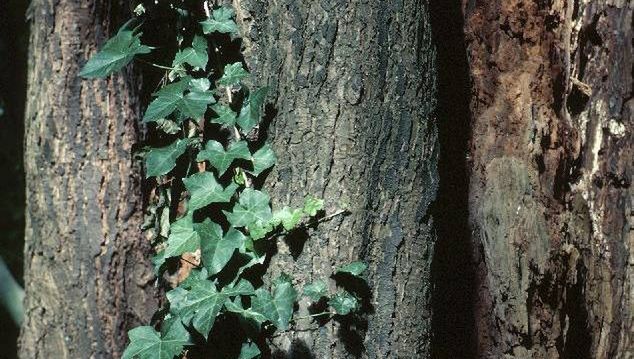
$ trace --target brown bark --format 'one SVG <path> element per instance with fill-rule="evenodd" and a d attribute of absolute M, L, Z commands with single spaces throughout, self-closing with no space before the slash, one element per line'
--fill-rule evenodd
<path fill-rule="evenodd" d="M 153 276 L 147 253 L 149 244 L 141 237 L 142 210 L 139 163 L 133 159 L 132 146 L 137 141 L 139 133 L 136 123 L 139 111 L 137 100 L 138 84 L 132 75 L 116 74 L 105 80 L 82 80 L 77 75 L 83 63 L 116 28 L 121 22 L 118 16 L 124 2 L 89 0 L 36 0 L 30 5 L 31 31 L 25 140 L 25 159 L 27 198 L 25 263 L 26 317 L 20 339 L 20 356 L 24 358 L 85 358 L 119 357 L 126 342 L 126 330 L 131 326 L 147 322 L 156 308 L 151 282 Z"/>
<path fill-rule="evenodd" d="M 478 263 L 478 300 L 477 304 L 478 346 L 480 356 L 495 358 L 630 358 L 634 350 L 634 295 L 633 280 L 634 236 L 632 232 L 632 123 L 634 111 L 632 69 L 634 65 L 632 42 L 632 3 L 625 0 L 566 1 L 562 0 L 538 1 L 520 0 L 502 1 L 464 1 L 469 60 L 473 84 L 472 115 L 470 214 Z"/>
<path fill-rule="evenodd" d="M 370 263 L 365 313 L 358 321 L 331 322 L 321 329 L 309 320 L 301 320 L 294 329 L 274 341 L 281 353 L 298 358 L 393 357 L 416 358 L 429 356 L 430 333 L 430 267 L 435 235 L 430 206 L 435 197 L 438 180 L 437 171 L 438 141 L 434 115 L 436 91 L 435 51 L 432 45 L 428 3 L 424 1 L 292 1 L 264 2 L 234 1 L 244 33 L 247 52 L 245 57 L 258 82 L 270 86 L 272 104 L 267 111 L 271 124 L 267 131 L 279 157 L 278 164 L 266 180 L 265 188 L 271 192 L 275 206 L 300 204 L 304 196 L 311 194 L 325 198 L 327 214 L 346 207 L 352 214 L 335 218 L 310 230 L 307 237 L 280 241 L 269 272 L 272 277 L 283 271 L 293 275 L 298 286 L 322 278 L 328 278 L 339 265 L 361 259 Z M 301 300 L 298 316 L 306 315 L 307 300 Z"/>

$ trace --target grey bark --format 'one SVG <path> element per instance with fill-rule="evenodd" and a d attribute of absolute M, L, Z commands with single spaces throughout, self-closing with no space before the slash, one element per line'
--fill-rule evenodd
<path fill-rule="evenodd" d="M 301 321 L 289 332 L 276 339 L 277 355 L 299 358 L 393 357 L 422 358 L 429 356 L 430 336 L 430 266 L 435 238 L 434 220 L 429 211 L 438 187 L 437 164 L 438 151 L 437 128 L 434 113 L 436 102 L 436 53 L 432 45 L 428 3 L 424 1 L 239 1 L 235 0 L 239 21 L 244 31 L 247 62 L 258 82 L 271 88 L 270 127 L 261 129 L 268 134 L 279 157 L 278 164 L 266 180 L 265 188 L 271 192 L 275 206 L 299 205 L 307 194 L 325 198 L 327 214 L 346 207 L 352 214 L 334 219 L 310 230 L 305 244 L 298 237 L 280 243 L 268 274 L 273 277 L 283 271 L 292 275 L 299 286 L 331 275 L 336 267 L 354 260 L 366 260 L 370 266 L 368 277 L 369 289 L 364 318 L 356 322 L 330 322 L 320 329 L 308 320 Z M 307 300 L 301 300 L 298 317 L 307 314 Z"/>
<path fill-rule="evenodd" d="M 139 163 L 133 158 L 132 147 L 138 138 L 138 83 L 131 74 L 116 74 L 107 79 L 85 81 L 76 76 L 81 66 L 122 22 L 119 16 L 124 2 L 89 0 L 34 0 L 30 10 L 31 29 L 25 138 L 26 195 L 27 199 L 25 245 L 25 319 L 19 343 L 21 358 L 90 358 L 119 357 L 126 342 L 126 331 L 132 326 L 147 322 L 156 308 L 151 282 L 152 276 L 148 244 L 141 235 L 142 210 Z"/>
<path fill-rule="evenodd" d="M 632 2 L 615 0 L 563 1 L 477 1 L 464 1 L 471 73 L 473 79 L 470 214 L 478 263 L 478 301 L 476 305 L 479 356 L 496 358 L 631 358 L 634 353 L 634 299 L 633 282 L 634 236 L 632 230 L 632 191 L 633 149 L 632 124 L 634 119 Z"/>

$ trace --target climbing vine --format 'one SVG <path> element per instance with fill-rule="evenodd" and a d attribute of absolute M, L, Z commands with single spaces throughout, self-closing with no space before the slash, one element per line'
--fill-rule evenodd
<path fill-rule="evenodd" d="M 268 89 L 255 87 L 243 63 L 233 61 L 217 44 L 224 41 L 237 41 L 238 30 L 233 9 L 221 5 L 212 9 L 206 2 L 199 4 L 206 18 L 194 19 L 195 29 L 182 29 L 177 36 L 178 48 L 169 66 L 141 60 L 165 73 L 142 119 L 163 140 L 163 146 L 147 148 L 144 154 L 146 179 L 154 184 L 156 199 L 149 207 L 145 228 L 151 231 L 156 252 L 152 260 L 158 277 L 163 278 L 176 258 L 181 276 L 175 281 L 161 281 L 167 290 L 167 302 L 150 324 L 129 330 L 129 343 L 122 358 L 172 358 L 209 341 L 223 317 L 233 317 L 239 322 L 245 339 L 235 351 L 237 359 L 250 359 L 262 355 L 266 342 L 257 339 L 289 329 L 294 321 L 294 311 L 300 294 L 289 274 L 282 274 L 270 283 L 264 281 L 269 255 L 262 243 L 271 242 L 296 230 L 345 213 L 340 211 L 324 216 L 322 200 L 308 195 L 301 208 L 272 209 L 269 194 L 255 184 L 277 161 L 276 155 L 259 130 Z M 136 17 L 126 23 L 86 64 L 80 73 L 83 78 L 102 78 L 120 70 L 140 55 L 149 55 L 154 49 L 141 43 L 145 8 L 140 4 L 135 10 Z M 321 323 L 332 317 L 350 315 L 360 310 L 359 297 L 342 289 L 332 293 L 326 280 L 319 280 L 303 286 L 301 293 L 323 310 L 309 315 Z M 360 278 L 367 266 L 361 262 L 354 262 L 337 269 L 337 273 Z M 195 14 L 171 3 L 180 25 L 190 23 Z"/>

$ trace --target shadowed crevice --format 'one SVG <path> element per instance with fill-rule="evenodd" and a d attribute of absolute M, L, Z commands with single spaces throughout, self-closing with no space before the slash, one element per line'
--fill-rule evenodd
<path fill-rule="evenodd" d="M 433 209 L 433 214 L 437 224 L 438 237 L 432 264 L 432 281 L 434 289 L 432 297 L 432 358 L 476 358 L 476 341 L 474 309 L 475 287 L 475 266 L 472 259 L 472 248 L 468 218 L 469 174 L 467 160 L 470 134 L 469 107 L 470 94 L 469 73 L 463 29 L 463 17 L 459 0 L 430 0 L 433 39 L 438 55 L 438 107 L 437 112 L 439 131 L 440 152 L 439 167 L 440 183 L 438 196 Z"/>

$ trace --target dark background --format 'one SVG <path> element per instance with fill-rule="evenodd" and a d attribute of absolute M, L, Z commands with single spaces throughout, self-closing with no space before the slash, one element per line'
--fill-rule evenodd
<path fill-rule="evenodd" d="M 22 284 L 23 264 L 24 201 L 25 193 L 23 170 L 23 120 L 26 90 L 26 73 L 28 37 L 28 28 L 25 17 L 29 0 L 0 0 L 0 114 L 0 175 L 0 223 L 0 256 L 7 264 L 16 279 Z M 0 359 L 16 358 L 16 344 L 18 329 L 5 310 L 0 307 Z"/>

